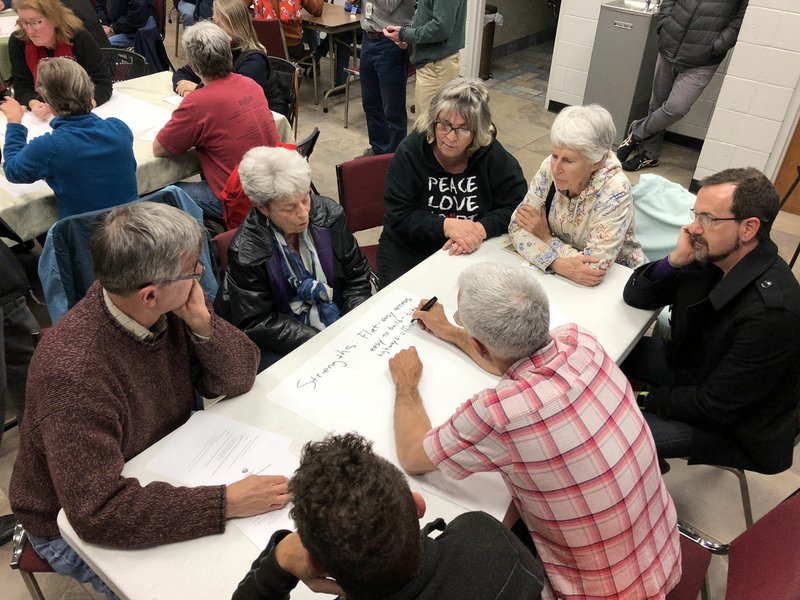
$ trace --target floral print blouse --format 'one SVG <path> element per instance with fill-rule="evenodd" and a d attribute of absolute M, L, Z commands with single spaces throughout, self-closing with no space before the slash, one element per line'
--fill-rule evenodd
<path fill-rule="evenodd" d="M 613 261 L 633 269 L 645 263 L 646 258 L 634 234 L 634 213 L 630 182 L 621 169 L 620 163 L 613 152 L 609 152 L 602 166 L 593 173 L 586 188 L 576 197 L 571 199 L 556 190 L 548 220 L 552 237 L 548 244 L 519 226 L 516 219 L 517 211 L 512 215 L 509 227 L 509 233 L 517 253 L 544 272 L 554 260 L 582 254 L 596 257 L 600 260 L 597 267 L 608 268 Z M 548 155 L 531 182 L 530 187 L 522 203 L 541 210 L 553 180 L 551 169 L 551 160 Z"/>

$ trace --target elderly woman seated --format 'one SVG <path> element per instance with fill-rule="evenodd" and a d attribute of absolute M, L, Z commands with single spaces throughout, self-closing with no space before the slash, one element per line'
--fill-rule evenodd
<path fill-rule="evenodd" d="M 241 329 L 262 349 L 261 369 L 296 348 L 368 298 L 371 293 L 370 268 L 348 227 L 343 209 L 330 198 L 313 195 L 309 192 L 311 176 L 309 163 L 296 152 L 282 148 L 256 147 L 245 154 L 239 167 L 242 186 L 254 207 L 236 233 L 228 252 L 228 271 L 216 298 L 215 311 Z"/>
<path fill-rule="evenodd" d="M 415 125 L 415 130 L 399 146 L 389 167 L 384 195 L 384 228 L 379 242 L 378 261 L 381 286 L 386 285 L 415 266 L 440 248 L 446 249 L 453 255 L 473 252 L 487 239 L 506 232 L 512 211 L 525 195 L 526 183 L 518 162 L 496 139 L 488 104 L 488 91 L 480 80 L 457 79 L 442 87 Z"/>
<path fill-rule="evenodd" d="M 37 88 L 49 108 L 57 116 L 51 121 L 52 133 L 46 133 L 27 142 L 28 129 L 21 124 L 26 108 L 8 96 L 0 106 L 8 121 L 5 137 L 3 170 L 8 181 L 14 183 L 31 183 L 43 178 L 54 191 L 58 208 L 59 218 L 114 206 L 137 199 L 136 163 L 133 152 L 133 134 L 125 123 L 115 118 L 102 119 L 92 112 L 95 88 L 89 75 L 79 63 L 69 58 L 54 58 L 39 61 L 37 72 L 38 83 Z"/>
<path fill-rule="evenodd" d="M 634 269 L 645 262 L 645 256 L 634 234 L 634 213 L 630 185 L 615 154 L 610 151 L 616 132 L 611 116 L 605 108 L 595 104 L 587 106 L 574 106 L 561 110 L 551 127 L 551 156 L 545 159 L 532 181 L 527 195 L 512 216 L 509 232 L 517 252 L 539 269 L 557 273 L 581 285 L 592 286 L 599 284 L 613 261 Z"/>

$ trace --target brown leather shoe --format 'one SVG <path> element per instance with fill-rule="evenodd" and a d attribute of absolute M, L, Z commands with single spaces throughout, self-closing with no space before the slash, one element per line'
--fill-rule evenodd
<path fill-rule="evenodd" d="M 371 146 L 365 149 L 361 155 L 354 157 L 354 160 L 356 160 L 375 155 L 375 153 Z"/>

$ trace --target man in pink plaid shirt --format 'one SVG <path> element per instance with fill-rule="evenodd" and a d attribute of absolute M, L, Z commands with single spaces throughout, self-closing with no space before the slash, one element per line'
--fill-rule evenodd
<path fill-rule="evenodd" d="M 530 271 L 484 262 L 465 269 L 459 280 L 459 304 L 455 319 L 463 328 L 449 323 L 439 303 L 429 311 L 418 310 L 413 314 L 432 334 L 459 347 L 486 370 L 503 375 L 496 388 L 484 390 L 465 402 L 448 421 L 433 429 L 417 389 L 423 368 L 414 347 L 401 351 L 388 362 L 396 388 L 395 429 L 398 456 L 404 469 L 413 475 L 439 469 L 457 480 L 481 471 L 498 471 L 503 475 L 514 502 L 533 539 L 551 586 L 542 597 L 570 600 L 607 598 L 624 599 L 664 598 L 681 577 L 680 554 L 676 511 L 660 475 L 653 440 L 623 373 L 591 334 L 572 323 L 549 331 L 549 308 L 546 296 Z"/>

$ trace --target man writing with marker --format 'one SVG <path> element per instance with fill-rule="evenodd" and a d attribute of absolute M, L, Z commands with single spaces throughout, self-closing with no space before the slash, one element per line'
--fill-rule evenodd
<path fill-rule="evenodd" d="M 552 590 L 546 588 L 542 598 L 662 598 L 679 580 L 681 571 L 676 512 L 659 473 L 653 440 L 624 375 L 591 334 L 572 323 L 549 331 L 549 310 L 547 298 L 531 271 L 483 262 L 465 269 L 459 279 L 457 326 L 448 321 L 440 304 L 413 313 L 427 331 L 463 350 L 486 370 L 503 375 L 496 388 L 481 391 L 465 402 L 447 422 L 432 428 L 417 387 L 424 371 L 414 348 L 404 349 L 388 362 L 396 390 L 394 424 L 398 458 L 403 468 L 413 475 L 440 469 L 457 480 L 476 472 L 497 471 L 502 475 L 538 551 Z"/>

